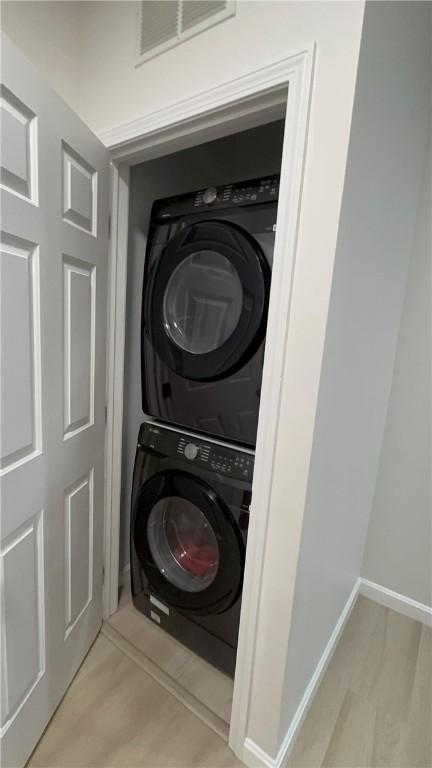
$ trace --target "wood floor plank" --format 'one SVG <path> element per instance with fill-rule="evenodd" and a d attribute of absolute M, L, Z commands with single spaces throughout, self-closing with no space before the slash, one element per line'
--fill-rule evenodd
<path fill-rule="evenodd" d="M 422 625 L 421 634 L 412 693 L 407 721 L 403 724 L 399 746 L 394 762 L 394 766 L 415 766 L 421 768 L 431 768 L 432 764 L 432 628 Z"/>
<path fill-rule="evenodd" d="M 332 734 L 326 754 L 323 761 L 324 768 L 384 768 L 384 766 L 394 766 L 400 768 L 414 768 L 416 763 L 400 763 L 400 747 L 404 723 L 394 720 L 391 715 L 378 709 L 370 702 L 347 688 L 341 709 Z"/>
<path fill-rule="evenodd" d="M 395 721 L 388 713 L 376 710 L 375 727 L 371 748 L 371 760 L 370 765 L 375 767 L 394 766 L 399 747 L 403 725 L 399 722 Z"/>
<path fill-rule="evenodd" d="M 372 765 L 372 752 L 375 728 L 376 710 L 369 702 L 361 698 L 351 691 L 347 689 L 330 740 L 322 765 L 326 768 L 361 768 Z"/>
<path fill-rule="evenodd" d="M 163 768 L 170 766 L 177 768 L 238 768 L 240 764 L 224 741 L 103 637 L 99 636 L 82 668 L 76 677 L 41 741 L 29 761 L 29 768 L 137 768 Z"/>
<path fill-rule="evenodd" d="M 371 634 L 369 644 L 364 648 L 361 663 L 355 667 L 349 687 L 362 698 L 368 700 L 379 709 L 389 714 L 396 721 L 407 721 L 413 687 L 422 626 L 420 623 L 384 607 L 375 631 Z"/>
<path fill-rule="evenodd" d="M 230 723 L 233 691 L 233 680 L 229 677 L 213 667 L 201 658 L 196 657 L 186 666 L 179 676 L 177 681 L 181 685 L 198 699 L 205 702 L 211 702 L 211 709 L 223 720 L 227 723 Z"/>
<path fill-rule="evenodd" d="M 371 634 L 376 630 L 383 608 L 377 604 L 360 596 L 357 600 L 326 672 L 288 759 L 288 768 L 319 768 L 322 764 L 351 678 L 362 657 L 364 648 L 368 646 Z"/>

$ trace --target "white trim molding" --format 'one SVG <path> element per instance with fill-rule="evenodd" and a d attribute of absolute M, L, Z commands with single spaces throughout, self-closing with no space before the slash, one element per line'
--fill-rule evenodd
<path fill-rule="evenodd" d="M 246 738 L 244 747 L 246 764 L 267 766 L 269 768 L 278 768 L 283 765 L 292 747 L 308 711 L 337 645 L 344 628 L 348 620 L 357 597 L 361 580 L 357 579 L 335 626 L 306 688 L 276 757 L 271 757 L 250 739 Z"/>
<path fill-rule="evenodd" d="M 129 167 L 113 165 L 111 177 L 111 213 L 110 252 L 108 282 L 108 324 L 106 419 L 105 502 L 104 540 L 103 618 L 107 620 L 118 608 L 119 568 L 120 512 L 122 460 L 123 401 L 124 359 L 126 316 L 127 254 L 129 187 Z"/>
<path fill-rule="evenodd" d="M 313 58 L 315 48 L 314 44 L 307 44 L 287 57 L 269 64 L 236 78 L 150 113 L 145 114 L 121 124 L 98 132 L 98 137 L 112 151 L 112 158 L 133 164 L 137 161 L 137 153 L 155 145 L 165 146 L 172 139 L 178 142 L 180 135 L 209 127 L 213 139 L 219 123 L 232 122 L 240 119 L 244 120 L 248 113 L 256 115 L 261 112 L 267 112 L 273 107 L 279 107 L 279 116 L 284 116 L 286 107 L 288 85 L 290 80 L 306 59 Z"/>
<path fill-rule="evenodd" d="M 428 626 L 432 626 L 432 607 L 417 601 L 405 595 L 399 593 L 362 577 L 360 580 L 359 592 L 364 596 L 386 607 L 396 611 Z"/>
<path fill-rule="evenodd" d="M 234 752 L 248 765 L 255 765 L 254 761 L 248 763 L 249 755 L 247 733 L 253 693 L 252 682 L 257 646 L 256 639 L 260 621 L 261 595 L 264 581 L 265 553 L 268 529 L 274 462 L 280 417 L 283 370 L 291 307 L 292 289 L 297 247 L 297 238 L 313 79 L 315 47 L 311 47 L 285 61 L 285 75 L 288 85 L 288 94 L 277 223 L 266 341 L 266 351 L 264 364 L 252 494 L 252 501 L 238 646 L 229 743 Z"/>
<path fill-rule="evenodd" d="M 112 236 L 109 312 L 109 343 L 107 413 L 107 487 L 106 498 L 104 618 L 116 610 L 118 598 L 118 555 L 123 407 L 124 337 L 125 324 L 128 219 L 127 212 L 127 167 L 172 152 L 277 119 L 285 116 L 285 131 L 279 195 L 279 205 L 267 330 L 267 338 L 253 486 L 254 507 L 261 511 L 249 531 L 246 576 L 244 583 L 240 634 L 229 745 L 240 758 L 244 755 L 247 730 L 264 563 L 264 554 L 273 472 L 273 460 L 278 434 L 283 364 L 289 321 L 292 289 L 314 67 L 315 45 L 310 44 L 294 51 L 290 56 L 151 114 L 146 115 L 99 135 L 110 149 L 114 166 L 112 208 Z"/>

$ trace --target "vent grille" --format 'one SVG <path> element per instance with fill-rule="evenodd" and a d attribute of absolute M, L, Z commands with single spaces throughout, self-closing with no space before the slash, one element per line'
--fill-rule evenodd
<path fill-rule="evenodd" d="M 183 0 L 182 5 L 182 18 L 181 22 L 182 30 L 187 30 L 195 25 L 200 23 L 221 12 L 225 11 L 227 3 L 223 0 Z"/>
<path fill-rule="evenodd" d="M 144 0 L 141 4 L 140 45 L 140 54 L 143 54 L 164 43 L 172 39 L 177 37 L 179 18 L 179 4 L 178 0 Z"/>
<path fill-rule="evenodd" d="M 143 0 L 140 4 L 138 35 L 138 64 L 160 54 L 166 50 L 218 23 L 235 15 L 235 0 Z"/>

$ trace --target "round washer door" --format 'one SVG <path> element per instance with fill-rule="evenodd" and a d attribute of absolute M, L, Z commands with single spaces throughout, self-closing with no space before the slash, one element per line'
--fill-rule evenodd
<path fill-rule="evenodd" d="M 133 537 L 135 549 L 142 568 L 149 582 L 150 590 L 168 605 L 181 611 L 207 615 L 226 611 L 237 598 L 242 587 L 245 550 L 243 541 L 230 510 L 210 486 L 197 477 L 180 471 L 165 471 L 151 477 L 142 487 L 135 507 Z"/>
<path fill-rule="evenodd" d="M 251 236 L 239 227 L 227 222 L 212 220 L 191 224 L 180 231 L 169 241 L 149 278 L 144 298 L 144 327 L 153 347 L 164 362 L 176 373 L 190 380 L 211 381 L 227 376 L 244 365 L 257 349 L 265 335 L 270 277 L 270 270 L 260 246 Z"/>

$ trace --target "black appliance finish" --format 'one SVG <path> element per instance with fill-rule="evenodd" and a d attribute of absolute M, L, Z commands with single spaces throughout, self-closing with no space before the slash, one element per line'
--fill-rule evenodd
<path fill-rule="evenodd" d="M 143 283 L 141 353 L 143 410 L 146 414 L 166 422 L 249 446 L 255 446 L 262 373 L 267 315 L 275 232 L 279 177 L 274 176 L 199 191 L 154 202 L 152 209 Z"/>
<path fill-rule="evenodd" d="M 237 449 L 153 423 L 143 423 L 140 429 L 133 480 L 131 526 L 131 578 L 133 603 L 138 610 L 155 621 L 166 631 L 192 650 L 229 675 L 234 675 L 254 459 L 253 453 Z"/>

